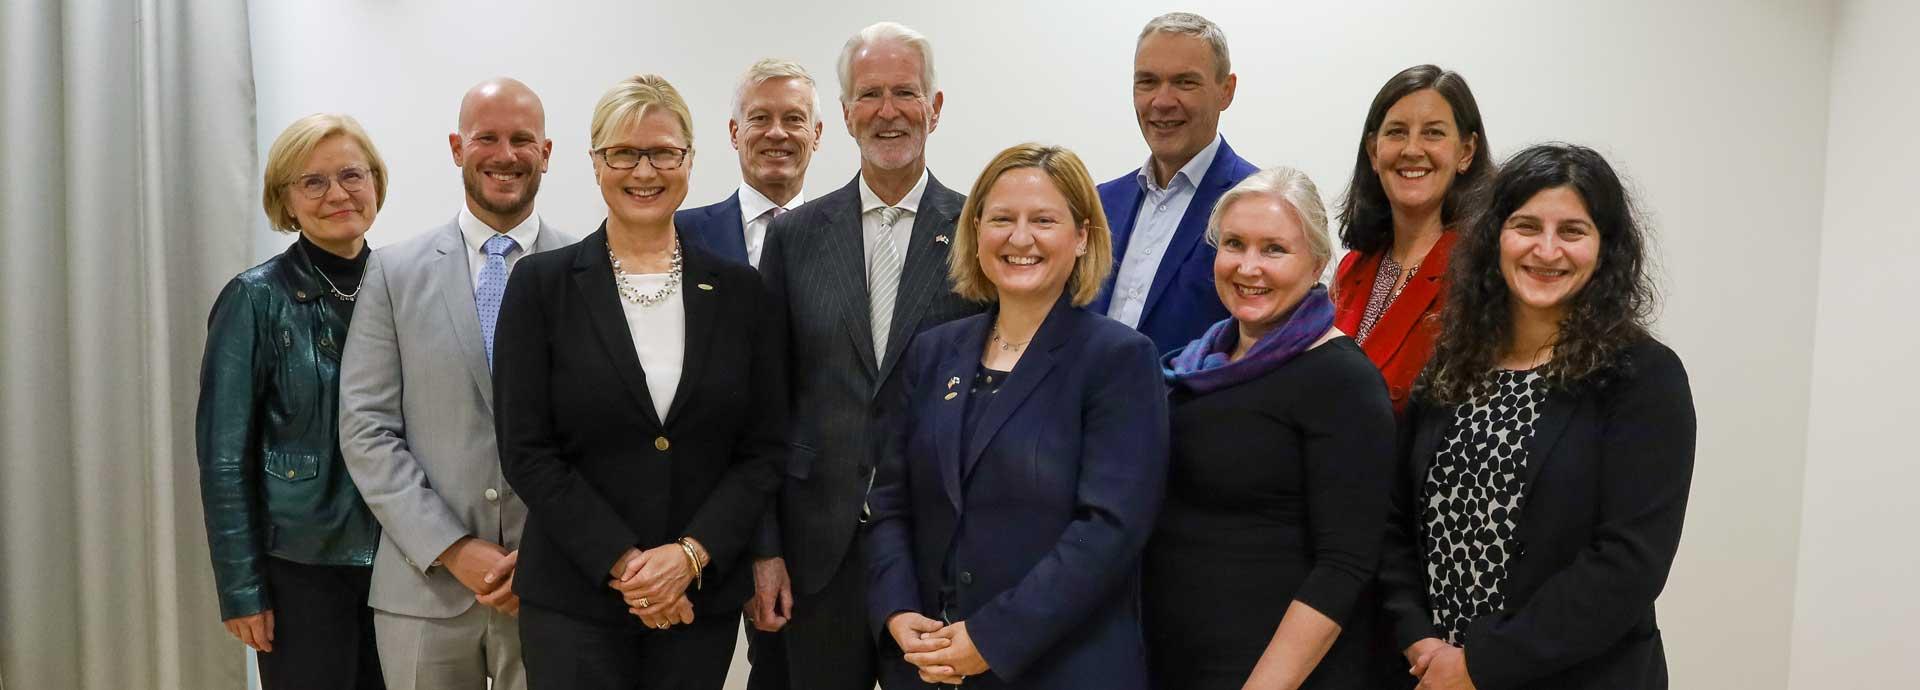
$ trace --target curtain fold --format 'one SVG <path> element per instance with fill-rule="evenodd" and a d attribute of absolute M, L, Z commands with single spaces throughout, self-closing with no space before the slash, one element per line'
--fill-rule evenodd
<path fill-rule="evenodd" d="M 0 191 L 0 628 L 0 673 L 15 687 L 84 690 L 242 688 L 244 656 L 218 622 L 198 497 L 192 426 L 206 314 L 220 285 L 248 264 L 250 230 L 259 216 L 251 56 L 245 0 L 6 0 L 0 11 Z"/>

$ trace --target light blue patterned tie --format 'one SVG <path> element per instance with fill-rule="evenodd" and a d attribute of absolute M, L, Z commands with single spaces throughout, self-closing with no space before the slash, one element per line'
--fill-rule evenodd
<path fill-rule="evenodd" d="M 497 234 L 482 245 L 487 257 L 479 275 L 478 285 L 475 292 L 475 299 L 482 338 L 490 369 L 492 364 L 496 324 L 508 277 L 506 255 L 518 248 L 517 242 L 507 235 Z"/>

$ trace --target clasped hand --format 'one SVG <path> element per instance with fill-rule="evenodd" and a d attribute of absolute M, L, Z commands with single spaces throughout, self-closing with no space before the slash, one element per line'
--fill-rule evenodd
<path fill-rule="evenodd" d="M 1411 665 L 1408 672 L 1421 680 L 1415 690 L 1475 690 L 1475 686 L 1467 671 L 1465 654 L 1463 649 L 1448 644 L 1437 638 L 1427 638 L 1415 643 L 1404 652 Z"/>
<path fill-rule="evenodd" d="M 684 595 L 687 585 L 692 581 L 694 573 L 682 547 L 676 542 L 643 551 L 632 547 L 617 560 L 608 586 L 620 592 L 631 613 L 650 628 L 665 629 L 677 624 L 689 624 L 695 619 L 692 604 Z"/>
<path fill-rule="evenodd" d="M 980 675 L 991 669 L 972 641 L 965 621 L 947 625 L 914 612 L 902 612 L 891 617 L 887 623 L 887 629 L 903 652 L 905 661 L 917 667 L 920 679 L 927 683 L 961 684 L 966 676 Z"/>

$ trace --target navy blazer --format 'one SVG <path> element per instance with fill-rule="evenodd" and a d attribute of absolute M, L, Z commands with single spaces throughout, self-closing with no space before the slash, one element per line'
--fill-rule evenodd
<path fill-rule="evenodd" d="M 676 211 L 674 218 L 676 230 L 685 241 L 697 244 L 711 253 L 733 262 L 747 264 L 749 260 L 745 239 L 738 190 L 725 200 L 711 205 Z"/>
<path fill-rule="evenodd" d="M 1215 290 L 1212 268 L 1217 250 L 1203 239 L 1215 203 L 1227 191 L 1259 168 L 1241 157 L 1223 139 L 1213 161 L 1197 185 L 1195 193 L 1156 271 L 1136 329 L 1151 338 L 1161 353 L 1173 351 L 1200 337 L 1210 325 L 1229 317 Z M 1145 195 L 1138 180 L 1140 168 L 1100 185 L 1098 189 L 1112 235 L 1114 267 L 1099 296 L 1087 308 L 1095 313 L 1106 314 L 1111 303 L 1114 282 L 1117 278 Z"/>
<path fill-rule="evenodd" d="M 1162 502 L 1169 455 L 1169 411 L 1156 351 L 1149 339 L 1117 322 L 1061 301 L 1053 308 L 1002 387 L 982 411 L 971 440 L 962 439 L 963 412 L 997 309 L 942 325 L 917 337 L 903 359 L 901 374 L 888 388 L 889 425 L 869 503 L 873 513 L 868 545 L 870 622 L 882 650 L 885 679 L 914 677 L 884 625 L 893 613 L 911 610 L 938 620 L 942 585 L 956 592 L 950 618 L 966 622 L 972 640 L 992 670 L 967 687 L 1145 689 L 1147 674 L 1139 611 L 1138 560 Z"/>

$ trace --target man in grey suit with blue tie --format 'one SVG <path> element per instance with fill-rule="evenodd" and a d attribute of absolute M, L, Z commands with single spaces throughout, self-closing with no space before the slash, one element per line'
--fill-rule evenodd
<path fill-rule="evenodd" d="M 341 446 L 350 474 L 383 528 L 368 604 L 375 609 L 376 638 L 387 687 L 393 690 L 487 690 L 525 690 L 511 578 L 527 509 L 502 478 L 492 416 L 492 337 L 509 271 L 525 255 L 560 247 L 577 240 L 543 223 L 532 208 L 553 144 L 544 134 L 544 109 L 538 97 L 522 83 L 502 77 L 473 86 L 462 101 L 457 132 L 448 135 L 453 159 L 462 169 L 467 201 L 454 220 L 405 242 L 376 251 L 368 265 L 341 363 Z"/>

